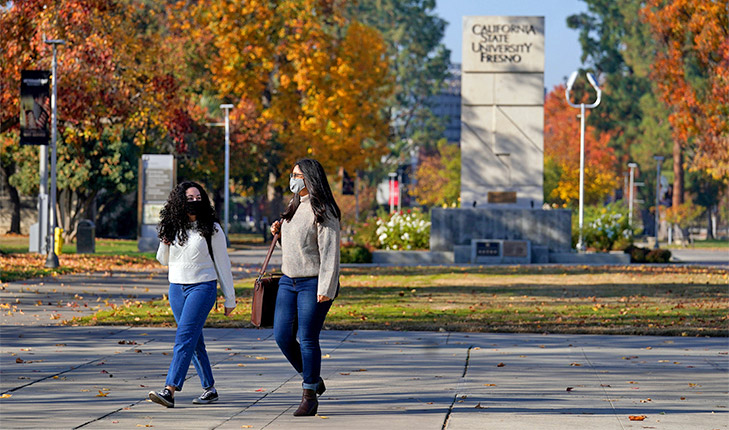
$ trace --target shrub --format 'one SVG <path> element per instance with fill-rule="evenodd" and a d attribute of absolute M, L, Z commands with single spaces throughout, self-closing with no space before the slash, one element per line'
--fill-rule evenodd
<path fill-rule="evenodd" d="M 625 253 L 631 254 L 631 263 L 668 263 L 671 257 L 671 253 L 669 250 L 661 249 L 651 250 L 646 248 L 638 247 L 631 245 L 625 249 Z"/>
<path fill-rule="evenodd" d="M 592 248 L 602 251 L 609 251 L 613 249 L 616 242 L 620 241 L 623 245 L 632 243 L 633 237 L 633 233 L 629 226 L 627 209 L 619 202 L 602 207 L 591 207 L 585 208 L 583 227 L 583 235 L 586 246 Z M 573 240 L 576 240 L 579 234 L 577 222 L 573 223 Z M 573 217 L 573 222 L 578 217 Z"/>
<path fill-rule="evenodd" d="M 372 254 L 366 246 L 354 243 L 349 243 L 347 244 L 343 244 L 340 249 L 340 262 L 344 264 L 351 263 L 372 263 Z"/>
<path fill-rule="evenodd" d="M 420 210 L 409 210 L 405 213 L 395 213 L 385 218 L 378 217 L 376 222 L 377 228 L 375 232 L 378 237 L 374 246 L 379 249 L 394 250 L 403 250 L 426 249 L 429 247 L 430 234 L 430 222 L 427 215 L 423 214 Z"/>
<path fill-rule="evenodd" d="M 648 252 L 645 258 L 647 263 L 669 263 L 671 256 L 671 251 L 664 249 L 656 249 Z"/>

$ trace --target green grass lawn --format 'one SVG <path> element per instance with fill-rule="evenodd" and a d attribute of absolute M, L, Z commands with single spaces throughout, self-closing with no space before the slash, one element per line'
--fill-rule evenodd
<path fill-rule="evenodd" d="M 712 249 L 729 248 L 729 240 L 709 239 L 711 240 L 699 240 L 695 241 L 691 244 L 686 246 L 673 244 L 671 245 L 666 245 L 665 248 L 670 249 L 694 248 L 703 249 Z"/>
<path fill-rule="evenodd" d="M 526 332 L 728 336 L 729 332 L 727 315 L 729 310 L 728 275 L 726 271 L 702 268 L 629 266 L 619 267 L 567 266 L 452 268 L 371 268 L 343 269 L 341 278 L 342 288 L 327 317 L 326 328 L 337 329 L 437 330 L 478 332 Z M 102 311 L 93 316 L 75 320 L 72 324 L 92 325 L 97 324 L 172 325 L 174 321 L 166 299 L 147 302 L 130 301 L 127 305 Z M 230 320 L 215 311 L 209 317 L 207 326 L 226 327 L 250 327 L 250 309 L 253 278 L 235 283 L 239 305 Z"/>
<path fill-rule="evenodd" d="M 116 255 L 139 256 L 154 257 L 156 253 L 142 253 L 137 250 L 137 241 L 125 239 L 113 239 L 97 238 L 95 245 L 95 255 Z M 28 236 L 6 236 L 0 237 L 0 253 L 28 253 Z M 69 254 L 76 254 L 76 243 L 64 243 L 62 249 L 62 253 Z"/>

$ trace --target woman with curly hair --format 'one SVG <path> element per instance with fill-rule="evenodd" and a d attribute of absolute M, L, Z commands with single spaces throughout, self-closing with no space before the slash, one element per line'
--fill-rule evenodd
<path fill-rule="evenodd" d="M 293 196 L 280 221 L 276 221 L 271 227 L 272 234 L 281 233 L 282 267 L 283 276 L 280 280 L 274 316 L 274 337 L 283 354 L 302 377 L 303 394 L 301 403 L 293 416 L 315 416 L 318 409 L 317 394 L 322 395 L 326 388 L 320 375 L 321 365 L 320 333 L 327 314 L 339 290 L 340 238 L 340 226 L 341 212 L 332 194 L 324 169 L 318 161 L 311 159 L 302 159 L 295 164 L 290 175 L 290 186 Z"/>
<path fill-rule="evenodd" d="M 162 211 L 158 231 L 160 242 L 156 258 L 160 263 L 169 267 L 169 302 L 177 324 L 174 350 L 164 389 L 158 392 L 150 391 L 149 398 L 153 401 L 169 408 L 174 407 L 174 392 L 181 391 L 191 360 L 203 386 L 203 393 L 193 400 L 193 404 L 207 404 L 217 401 L 219 397 L 215 389 L 211 365 L 206 351 L 202 330 L 207 317 L 216 302 L 217 292 L 216 284 L 218 280 L 225 297 L 225 316 L 229 316 L 236 306 L 230 260 L 227 252 L 226 239 L 206 193 L 200 185 L 194 182 L 188 181 L 179 184 L 172 190 Z"/>

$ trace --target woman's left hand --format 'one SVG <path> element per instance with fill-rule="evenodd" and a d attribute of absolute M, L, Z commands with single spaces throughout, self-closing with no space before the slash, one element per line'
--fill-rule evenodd
<path fill-rule="evenodd" d="M 224 314 L 227 317 L 229 317 L 235 308 L 236 307 L 225 307 Z"/>
<path fill-rule="evenodd" d="M 322 295 L 318 295 L 317 297 L 317 301 L 320 303 L 332 300 L 332 299 L 326 296 Z"/>

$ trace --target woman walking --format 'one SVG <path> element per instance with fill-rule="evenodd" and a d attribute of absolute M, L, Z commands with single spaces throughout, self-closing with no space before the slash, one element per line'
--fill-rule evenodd
<path fill-rule="evenodd" d="M 274 320 L 274 337 L 283 354 L 303 379 L 303 393 L 301 403 L 293 416 L 315 416 L 318 409 L 317 394 L 321 395 L 325 390 L 324 382 L 320 376 L 321 364 L 321 354 L 319 336 L 332 301 L 338 295 L 340 252 L 340 210 L 332 194 L 324 169 L 318 161 L 311 159 L 302 159 L 296 163 L 290 175 L 290 189 L 294 195 L 282 216 L 283 221 L 276 221 L 271 227 L 272 234 L 281 233 L 282 269 L 283 275 L 279 283 Z"/>
<path fill-rule="evenodd" d="M 216 302 L 218 280 L 225 297 L 225 315 L 229 316 L 236 306 L 230 260 L 227 252 L 226 239 L 205 191 L 198 183 L 186 181 L 179 184 L 172 191 L 162 211 L 158 232 L 160 243 L 156 258 L 161 264 L 169 266 L 169 300 L 177 325 L 173 355 L 164 388 L 158 392 L 150 391 L 149 398 L 154 402 L 170 408 L 174 407 L 174 393 L 182 389 L 191 360 L 201 381 L 203 393 L 193 400 L 193 404 L 207 404 L 217 401 L 219 397 L 214 387 L 214 380 L 203 337 L 202 330 L 207 317 Z"/>

